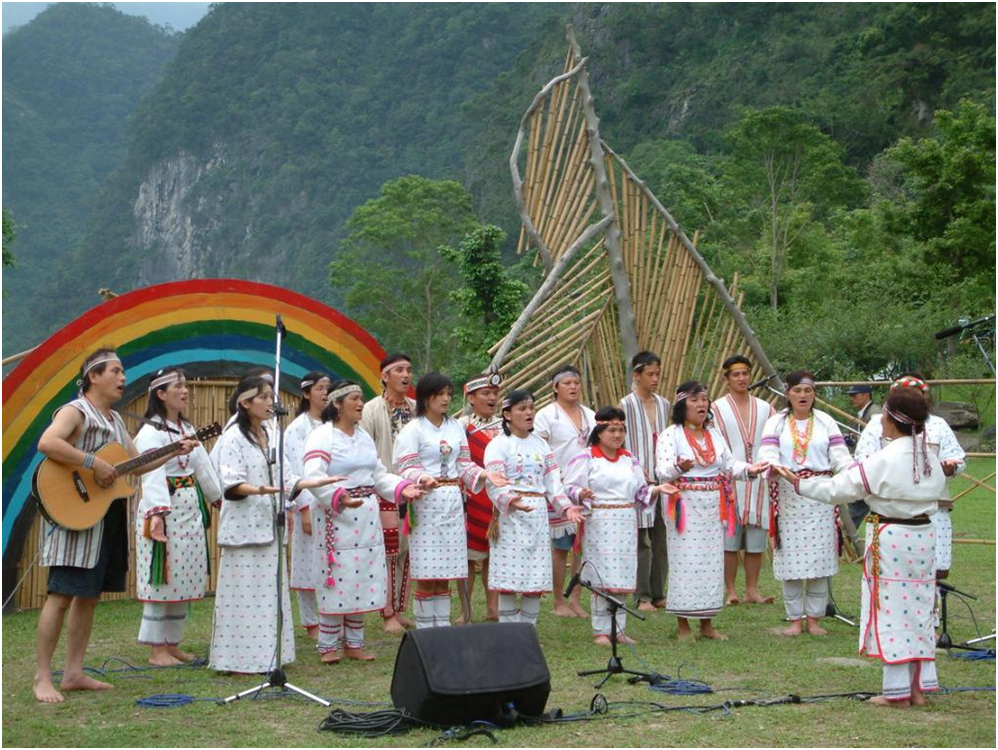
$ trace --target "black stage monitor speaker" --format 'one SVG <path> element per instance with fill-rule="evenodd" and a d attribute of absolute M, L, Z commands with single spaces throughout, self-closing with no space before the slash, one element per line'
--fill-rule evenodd
<path fill-rule="evenodd" d="M 542 716 L 550 690 L 550 674 L 543 656 L 535 628 L 528 623 L 497 623 L 423 629 L 406 632 L 400 646 L 395 663 L 391 692 L 394 708 L 404 709 L 420 720 L 440 726 L 466 725 L 477 719 L 502 724 L 507 704 L 512 704 L 517 713 L 528 716 Z"/>

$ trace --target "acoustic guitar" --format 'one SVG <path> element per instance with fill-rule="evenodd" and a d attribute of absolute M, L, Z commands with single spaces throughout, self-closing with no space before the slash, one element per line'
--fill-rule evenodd
<path fill-rule="evenodd" d="M 169 445 L 149 450 L 132 458 L 125 447 L 118 443 L 108 443 L 93 454 L 114 466 L 116 473 L 115 481 L 107 487 L 100 487 L 92 470 L 64 464 L 46 457 L 38 467 L 32 480 L 33 492 L 38 501 L 41 513 L 50 521 L 67 529 L 79 531 L 91 528 L 103 519 L 115 499 L 131 496 L 135 491 L 126 479 L 130 474 L 152 462 L 176 452 L 176 445 Z M 222 427 L 216 422 L 197 431 L 195 437 L 199 442 L 222 434 Z"/>

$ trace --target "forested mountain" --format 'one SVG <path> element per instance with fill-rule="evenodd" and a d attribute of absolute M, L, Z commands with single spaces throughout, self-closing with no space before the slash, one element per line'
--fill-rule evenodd
<path fill-rule="evenodd" d="M 107 6 L 65 3 L 52 6 L 27 25 L 3 37 L 3 204 L 17 224 L 16 267 L 4 271 L 4 353 L 37 343 L 41 336 L 69 319 L 68 310 L 39 308 L 33 291 L 42 287 L 50 291 L 53 278 L 61 274 L 93 214 L 93 198 L 102 188 L 108 176 L 123 163 L 127 139 L 127 119 L 140 99 L 160 78 L 163 66 L 176 52 L 179 39 L 139 18 L 123 14 Z M 91 288 L 85 302 L 92 304 L 97 300 Z"/>
<path fill-rule="evenodd" d="M 38 292 L 59 305 L 40 305 L 31 343 L 92 304 L 97 285 L 121 290 L 189 275 L 225 275 L 274 282 L 342 306 L 353 288 L 342 273 L 330 283 L 327 265 L 352 243 L 348 219 L 388 181 L 410 174 L 458 181 L 469 190 L 475 216 L 507 230 L 506 259 L 518 232 L 507 163 L 517 123 L 531 96 L 565 64 L 565 24 L 572 22 L 589 65 L 603 137 L 634 166 L 688 230 L 702 229 L 701 247 L 720 274 L 741 273 L 748 307 L 779 364 L 827 350 L 843 352 L 849 337 L 863 339 L 862 314 L 920 314 L 925 323 L 994 305 L 994 5 L 985 4 L 458 4 L 452 5 L 223 3 L 183 36 L 176 57 L 129 120 L 127 157 L 102 190 L 73 264 Z M 807 153 L 789 202 L 760 174 L 760 163 Z M 845 353 L 849 368 L 867 369 L 907 342 L 895 336 L 881 350 Z M 85 261 L 101 269 L 100 278 L 72 271 Z M 387 346 L 398 340 L 393 330 L 374 330 Z M 801 323 L 845 314 L 806 331 Z M 942 195 L 929 189 L 941 180 L 948 186 Z"/>

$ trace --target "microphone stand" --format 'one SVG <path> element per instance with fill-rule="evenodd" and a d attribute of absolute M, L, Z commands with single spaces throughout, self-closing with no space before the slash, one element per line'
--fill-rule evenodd
<path fill-rule="evenodd" d="M 287 331 L 279 313 L 276 317 L 276 339 L 273 413 L 275 418 L 274 431 L 271 441 L 270 464 L 278 464 L 278 505 L 275 519 L 278 556 L 276 572 L 276 634 L 275 665 L 262 684 L 225 698 L 223 703 L 228 704 L 245 697 L 258 695 L 268 688 L 278 688 L 282 697 L 291 691 L 328 708 L 332 703 L 289 682 L 283 668 L 282 649 L 284 618 L 283 602 L 284 566 L 286 555 L 284 543 L 286 522 L 286 509 L 284 473 L 284 436 L 282 418 L 289 413 L 280 402 L 280 370 L 283 340 Z"/>
<path fill-rule="evenodd" d="M 602 590 L 596 589 L 588 582 L 580 578 L 576 581 L 574 577 L 565 595 L 567 598 L 576 583 L 582 586 L 593 594 L 604 599 L 609 606 L 611 626 L 610 638 L 611 642 L 611 656 L 605 668 L 601 669 L 579 671 L 577 676 L 606 675 L 598 683 L 594 685 L 594 689 L 599 690 L 613 675 L 620 674 L 632 675 L 628 681 L 632 684 L 643 681 L 654 684 L 661 679 L 660 675 L 626 669 L 617 651 L 618 637 L 616 618 L 617 612 L 622 609 L 643 622 L 647 617 L 630 608 L 621 600 Z"/>
<path fill-rule="evenodd" d="M 937 648 L 949 649 L 954 648 L 962 648 L 970 650 L 977 650 L 967 645 L 962 645 L 954 644 L 951 637 L 948 632 L 948 615 L 947 598 L 950 593 L 955 594 L 966 599 L 978 600 L 976 596 L 962 591 L 942 581 L 937 581 L 937 590 L 939 594 L 941 602 L 941 611 L 940 624 L 941 630 L 936 643 Z M 987 639 L 977 639 L 978 641 Z"/>

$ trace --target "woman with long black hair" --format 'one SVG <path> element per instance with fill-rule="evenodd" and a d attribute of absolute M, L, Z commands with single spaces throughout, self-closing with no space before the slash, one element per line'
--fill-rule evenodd
<path fill-rule="evenodd" d="M 142 493 L 136 516 L 136 598 L 144 603 L 138 642 L 152 647 L 150 663 L 159 666 L 172 666 L 193 660 L 194 655 L 179 649 L 183 636 L 188 602 L 203 599 L 209 574 L 208 530 L 211 504 L 221 499 L 221 487 L 206 450 L 199 443 L 191 453 L 173 457 L 158 469 L 142 475 Z M 148 404 L 144 417 L 162 428 L 146 423 L 136 435 L 134 442 L 138 451 L 143 452 L 177 443 L 195 435 L 195 429 L 183 416 L 189 405 L 189 390 L 185 372 L 177 367 L 167 367 L 156 372 L 148 388 Z"/>

